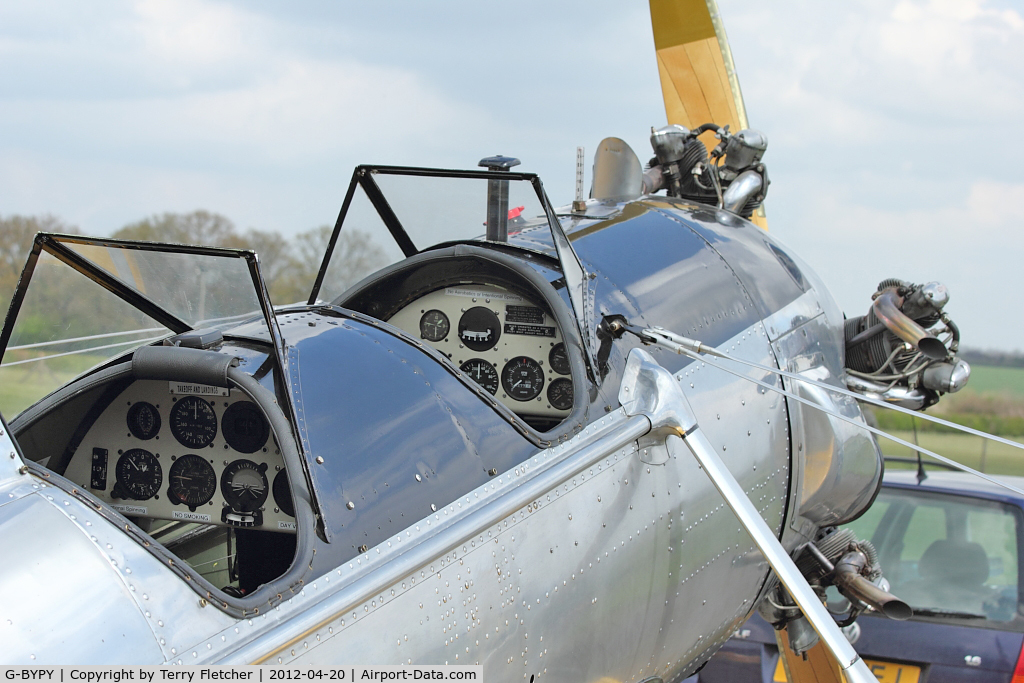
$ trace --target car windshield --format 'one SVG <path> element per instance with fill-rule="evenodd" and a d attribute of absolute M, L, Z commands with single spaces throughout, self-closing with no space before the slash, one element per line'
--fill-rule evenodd
<path fill-rule="evenodd" d="M 0 362 L 0 412 L 12 418 L 54 390 L 92 368 L 141 345 L 192 328 L 225 328 L 254 317 L 265 327 L 258 294 L 245 257 L 247 252 L 150 245 L 41 234 L 36 243 L 41 246 L 28 279 L 19 284 L 20 307 L 9 312 L 4 328 L 5 343 Z"/>
<path fill-rule="evenodd" d="M 918 610 L 940 615 L 944 612 L 979 615 L 996 622 L 1010 622 L 1018 612 L 1019 593 L 1018 540 L 1019 536 L 1018 517 L 1013 507 L 997 502 L 957 495 L 883 488 L 874 504 L 862 517 L 848 526 L 861 538 L 870 539 L 878 551 L 881 567 L 893 593 Z"/>

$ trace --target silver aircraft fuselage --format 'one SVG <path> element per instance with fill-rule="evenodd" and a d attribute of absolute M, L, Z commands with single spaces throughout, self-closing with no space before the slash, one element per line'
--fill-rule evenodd
<path fill-rule="evenodd" d="M 707 660 L 757 606 L 769 585 L 770 567 L 682 442 L 651 432 L 651 418 L 617 398 L 652 391 L 624 376 L 625 361 L 639 343 L 626 337 L 609 341 L 599 357 L 603 376 L 591 384 L 579 428 L 548 445 L 531 447 L 525 456 L 438 505 L 393 523 L 356 552 L 330 554 L 349 541 L 340 527 L 317 543 L 313 577 L 242 617 L 198 593 L 171 563 L 126 531 L 131 525 L 57 476 L 26 467 L 5 429 L 0 467 L 0 547 L 8 549 L 0 569 L 0 662 L 52 663 L 482 664 L 487 680 L 681 679 Z M 843 386 L 843 315 L 817 276 L 761 229 L 728 213 L 655 196 L 593 209 L 602 215 L 572 220 L 565 231 L 590 278 L 588 292 L 595 319 L 618 313 L 636 325 L 657 325 L 710 343 L 738 357 Z M 881 476 L 881 458 L 870 435 L 744 379 L 658 349 L 649 349 L 652 358 L 675 376 L 705 435 L 788 551 L 811 539 L 820 527 L 850 519 L 869 505 Z M 322 312 L 310 310 L 301 319 L 281 320 L 282 337 L 296 351 L 292 382 L 340 329 Z M 405 353 L 404 360 L 427 367 L 435 361 L 395 337 L 386 325 L 349 318 L 348 335 L 383 341 L 367 353 Z M 861 419 L 854 400 L 791 384 L 761 371 L 740 368 L 741 375 L 787 389 L 841 414 Z M 433 443 L 421 440 L 413 452 L 362 454 L 380 460 L 381 479 L 413 477 L 388 471 L 389 463 L 423 459 Z M 343 516 L 346 499 L 313 501 Z M 537 238 L 526 232 L 508 238 L 511 246 Z M 297 412 L 314 418 L 308 393 Z M 328 487 L 316 485 L 309 495 L 327 499 Z M 395 430 L 422 428 L 393 422 Z M 309 448 L 317 449 L 311 426 Z"/>

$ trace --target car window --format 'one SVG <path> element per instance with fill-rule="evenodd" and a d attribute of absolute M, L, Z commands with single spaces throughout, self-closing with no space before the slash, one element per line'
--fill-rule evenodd
<path fill-rule="evenodd" d="M 876 502 L 866 514 L 849 526 L 859 537 L 871 539 L 879 553 L 879 560 L 892 592 L 916 608 L 926 608 L 983 614 L 992 621 L 1011 621 L 1017 612 L 1018 598 L 1018 518 L 1012 507 L 996 502 L 962 496 L 888 489 L 881 492 Z"/>

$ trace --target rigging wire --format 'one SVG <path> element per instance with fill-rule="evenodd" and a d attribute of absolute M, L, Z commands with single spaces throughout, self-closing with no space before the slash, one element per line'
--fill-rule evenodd
<path fill-rule="evenodd" d="M 129 345 L 141 345 L 146 343 L 164 338 L 164 335 L 150 338 L 140 339 L 104 345 L 43 356 L 0 364 L 0 368 L 4 368 L 66 356 L 85 353 Z"/>
<path fill-rule="evenodd" d="M 961 470 L 975 475 L 991 483 L 1024 496 L 1024 491 L 967 466 L 866 424 L 862 421 L 835 412 L 786 390 L 748 376 L 707 358 L 702 358 L 697 351 L 666 338 L 662 339 L 653 339 L 655 343 L 738 377 L 797 401 L 828 415 L 904 446 Z M 754 367 L 802 381 L 807 381 L 827 389 L 847 393 L 829 385 L 823 384 L 776 369 L 772 369 L 750 361 L 741 361 L 696 341 L 700 347 L 716 356 L 750 365 Z M 1024 445 L 1010 442 L 1021 449 Z M 978 432 L 982 436 L 995 437 Z"/>
<path fill-rule="evenodd" d="M 114 337 L 141 334 L 168 330 L 163 327 L 156 327 L 120 332 L 116 332 L 100 334 L 56 340 L 7 347 L 6 351 L 24 350 L 56 345 Z"/>
<path fill-rule="evenodd" d="M 923 413 L 887 403 L 852 391 L 793 373 L 732 356 L 700 342 L 677 335 L 661 328 L 648 328 L 641 330 L 641 337 L 650 340 L 653 336 L 660 335 L 675 346 L 676 345 L 683 349 L 691 350 L 693 345 L 699 345 L 698 353 L 709 353 L 715 356 L 805 383 L 879 407 L 891 410 L 948 427 L 952 429 L 995 441 L 1024 451 L 1024 444 L 978 430 Z M 704 362 L 708 362 L 707 358 L 699 357 L 672 347 L 666 347 Z M 649 333 L 646 337 L 642 333 Z"/>

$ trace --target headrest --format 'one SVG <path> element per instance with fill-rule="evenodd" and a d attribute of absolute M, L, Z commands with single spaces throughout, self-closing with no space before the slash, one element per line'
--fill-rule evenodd
<path fill-rule="evenodd" d="M 981 545 L 977 543 L 941 539 L 932 543 L 923 554 L 919 563 L 919 573 L 921 577 L 949 583 L 960 586 L 981 586 L 989 575 L 989 564 L 987 555 Z"/>

